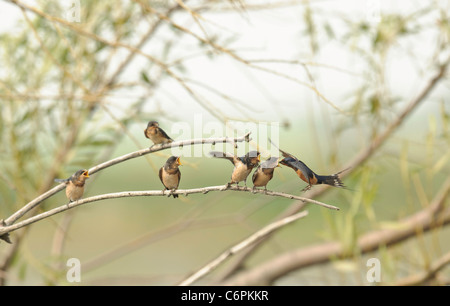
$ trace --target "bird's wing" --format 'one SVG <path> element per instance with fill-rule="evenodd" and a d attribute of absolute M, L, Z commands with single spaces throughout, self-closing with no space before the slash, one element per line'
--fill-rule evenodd
<path fill-rule="evenodd" d="M 254 183 L 256 179 L 259 168 L 260 170 L 261 165 L 260 164 L 254 172 L 252 176 L 252 182 Z"/>
<path fill-rule="evenodd" d="M 228 159 L 234 165 L 236 160 L 236 156 L 230 153 L 226 152 L 214 151 L 212 151 L 208 153 L 213 157 L 217 158 L 221 158 Z"/>
<path fill-rule="evenodd" d="M 163 180 L 162 175 L 163 167 L 161 167 L 159 171 L 159 177 L 164 186 L 165 186 Z"/>
<path fill-rule="evenodd" d="M 173 139 L 167 135 L 167 134 L 163 129 L 159 128 L 158 128 L 160 132 L 163 137 L 172 141 L 173 141 Z"/>
<path fill-rule="evenodd" d="M 270 158 L 263 162 L 261 165 L 263 169 L 268 168 L 275 168 L 278 164 L 278 157 L 270 157 Z"/>
<path fill-rule="evenodd" d="M 181 178 L 181 172 L 179 169 L 177 174 L 178 176 L 178 183 L 177 188 L 178 188 Z"/>
<path fill-rule="evenodd" d="M 314 177 L 314 172 L 305 164 L 301 161 L 295 158 L 295 159 L 289 157 L 285 157 L 282 162 L 289 167 L 290 167 L 296 171 L 296 170 L 300 170 L 303 174 L 305 177 L 310 179 Z"/>

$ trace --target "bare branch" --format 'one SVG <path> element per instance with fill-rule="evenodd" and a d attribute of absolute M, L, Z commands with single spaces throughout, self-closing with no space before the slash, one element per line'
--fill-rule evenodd
<path fill-rule="evenodd" d="M 264 237 L 280 228 L 297 220 L 306 216 L 307 216 L 308 212 L 307 211 L 303 211 L 296 214 L 274 222 L 266 226 L 249 237 L 227 250 L 220 255 L 202 268 L 178 284 L 181 286 L 185 286 L 190 285 L 215 269 L 219 265 L 229 257 L 235 254 L 256 241 Z"/>
<path fill-rule="evenodd" d="M 333 259 L 346 257 L 348 254 L 344 249 L 341 243 L 337 242 L 328 242 L 294 250 L 280 255 L 261 264 L 257 267 L 240 273 L 220 284 L 223 285 L 253 285 L 263 283 L 270 283 L 284 275 L 295 270 L 327 262 Z M 448 178 L 439 191 L 433 200 L 430 206 L 404 219 L 399 221 L 399 227 L 395 229 L 384 229 L 372 231 L 360 237 L 358 241 L 358 248 L 362 254 L 376 250 L 381 246 L 390 246 L 406 240 L 416 235 L 418 230 L 426 232 L 431 229 L 450 223 L 450 208 L 446 208 L 444 204 L 450 192 L 450 178 Z"/>
<path fill-rule="evenodd" d="M 112 199 L 128 197 L 153 196 L 167 196 L 172 194 L 185 195 L 201 193 L 205 194 L 212 191 L 235 191 L 264 194 L 263 195 L 280 197 L 294 199 L 319 205 L 331 209 L 338 210 L 340 208 L 310 199 L 283 193 L 256 189 L 254 190 L 247 187 L 220 185 L 218 186 L 214 186 L 189 189 L 178 189 L 174 191 L 164 190 L 136 191 L 128 191 L 113 193 L 99 195 L 86 198 L 66 204 L 60 206 L 40 214 L 36 215 L 25 220 L 14 224 L 0 227 L 0 237 L 3 235 L 41 220 L 75 207 L 89 203 L 108 199 Z"/>
<path fill-rule="evenodd" d="M 450 251 L 431 264 L 430 268 L 426 271 L 416 275 L 412 275 L 398 281 L 393 285 L 400 286 L 406 286 L 421 285 L 430 280 L 436 277 L 437 273 L 443 269 L 448 265 L 450 265 Z"/>
<path fill-rule="evenodd" d="M 105 86 L 110 87 L 115 84 L 119 77 L 125 70 L 127 66 L 131 63 L 136 54 L 135 52 L 130 52 L 127 57 L 120 65 L 115 71 L 109 79 Z M 149 28 L 147 32 L 141 39 L 138 44 L 133 48 L 137 49 L 141 49 L 145 44 L 152 36 L 156 31 L 162 23 L 163 21 L 162 19 L 158 19 L 153 26 Z M 166 13 L 166 16 L 170 16 L 170 15 L 181 7 L 177 4 L 169 9 Z"/>

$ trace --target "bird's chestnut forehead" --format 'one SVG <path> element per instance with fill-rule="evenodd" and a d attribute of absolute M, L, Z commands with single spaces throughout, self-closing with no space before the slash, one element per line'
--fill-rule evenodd
<path fill-rule="evenodd" d="M 78 170 L 75 174 L 75 176 L 80 176 L 86 172 L 88 171 L 84 169 L 80 169 L 82 170 Z"/>
<path fill-rule="evenodd" d="M 156 121 L 149 121 L 147 127 L 154 126 L 159 126 L 159 123 Z"/>

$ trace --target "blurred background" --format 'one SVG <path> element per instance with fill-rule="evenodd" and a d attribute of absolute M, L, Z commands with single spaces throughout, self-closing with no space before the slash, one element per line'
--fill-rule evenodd
<path fill-rule="evenodd" d="M 309 215 L 277 231 L 253 247 L 235 255 L 194 284 L 351 285 L 450 284 L 450 209 L 448 200 L 450 165 L 450 84 L 447 68 L 450 56 L 450 1 L 419 1 L 395 2 L 383 0 L 295 1 L 198 0 L 50 1 L 4 0 L 0 2 L 0 138 L 0 219 L 5 219 L 34 198 L 55 186 L 54 178 L 67 178 L 76 171 L 152 145 L 142 134 L 149 120 L 155 120 L 175 140 L 212 136 L 204 126 L 217 124 L 232 130 L 233 122 L 279 125 L 279 146 L 299 158 L 319 174 L 332 174 L 351 166 L 343 179 L 349 190 L 317 186 L 305 194 L 301 190 L 306 186 L 289 167 L 277 168 L 268 189 L 312 198 L 340 207 L 340 212 L 287 199 L 240 192 L 213 192 L 172 198 L 162 197 L 125 198 L 95 202 L 72 209 L 10 233 L 13 245 L 0 241 L 0 284 L 5 285 L 175 285 L 226 250 L 277 219 L 303 209 Z M 166 150 L 118 164 L 94 174 L 87 182 L 85 197 L 120 191 L 162 190 L 157 171 L 171 154 Z M 232 171 L 231 163 L 202 156 L 183 157 L 181 189 L 226 184 Z M 64 191 L 48 199 L 20 220 L 67 203 Z M 69 283 L 66 278 L 68 258 L 78 258 L 81 263 L 81 283 Z M 369 257 L 380 260 L 381 282 L 371 283 L 367 277 Z M 267 135 L 252 134 L 253 142 L 244 148 L 253 150 Z M 231 144 L 203 148 L 203 153 L 211 149 L 233 152 Z M 191 128 L 191 136 L 176 128 L 180 123 Z"/>

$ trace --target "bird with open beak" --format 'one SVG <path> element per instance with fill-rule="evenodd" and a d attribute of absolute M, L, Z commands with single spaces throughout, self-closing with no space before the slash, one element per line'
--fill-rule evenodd
<path fill-rule="evenodd" d="M 181 177 L 181 173 L 178 166 L 182 165 L 179 157 L 175 156 L 171 156 L 166 162 L 163 167 L 160 168 L 159 173 L 159 177 L 161 181 L 165 188 L 164 190 L 170 190 L 169 198 L 172 194 L 174 198 L 178 198 L 178 195 L 172 193 L 178 188 L 180 181 Z"/>
<path fill-rule="evenodd" d="M 78 200 L 83 196 L 84 192 L 85 182 L 89 177 L 89 175 L 88 170 L 82 169 L 84 170 L 79 170 L 70 177 L 66 179 L 55 179 L 55 182 L 61 183 L 65 183 L 66 185 L 66 195 L 70 202 L 72 202 Z"/>

